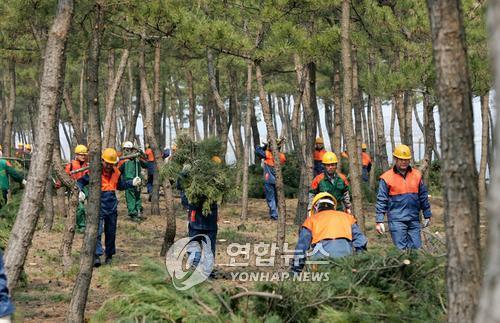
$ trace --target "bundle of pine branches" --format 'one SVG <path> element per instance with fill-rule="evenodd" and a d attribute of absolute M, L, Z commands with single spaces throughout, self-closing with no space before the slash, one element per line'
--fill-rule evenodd
<path fill-rule="evenodd" d="M 161 167 L 160 174 L 163 179 L 168 178 L 171 182 L 175 182 L 180 189 L 185 192 L 187 198 L 190 204 L 198 206 L 202 206 L 204 215 L 208 215 L 213 204 L 220 204 L 230 196 L 235 194 L 234 177 L 236 173 L 233 168 L 222 163 L 215 162 L 212 158 L 216 156 L 222 159 L 221 152 L 221 142 L 216 138 L 210 138 L 197 142 L 188 136 L 184 135 L 176 139 L 177 145 L 177 149 L 168 162 Z"/>

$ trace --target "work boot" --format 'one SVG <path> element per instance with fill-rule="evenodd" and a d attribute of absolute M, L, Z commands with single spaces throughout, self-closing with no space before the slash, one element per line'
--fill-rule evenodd
<path fill-rule="evenodd" d="M 112 255 L 108 256 L 106 256 L 105 260 L 105 264 L 108 265 L 110 265 L 112 262 Z"/>
<path fill-rule="evenodd" d="M 101 265 L 101 261 L 99 256 L 96 256 L 94 260 L 94 265 L 92 265 L 96 268 L 100 267 Z"/>

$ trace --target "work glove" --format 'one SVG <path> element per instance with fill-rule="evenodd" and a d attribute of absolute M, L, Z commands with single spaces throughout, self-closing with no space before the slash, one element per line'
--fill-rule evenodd
<path fill-rule="evenodd" d="M 84 192 L 82 190 L 81 192 L 80 190 L 79 195 L 78 197 L 80 202 L 84 202 L 86 197 Z"/>
<path fill-rule="evenodd" d="M 377 232 L 380 234 L 384 234 L 385 232 L 385 227 L 384 223 L 376 223 L 376 227 L 375 227 Z"/>
<path fill-rule="evenodd" d="M 25 179 L 22 180 L 22 185 L 26 186 L 25 185 L 27 184 L 27 180 Z"/>
<path fill-rule="evenodd" d="M 350 208 L 346 208 L 345 212 L 349 214 L 353 214 L 352 213 Z"/>
<path fill-rule="evenodd" d="M 132 185 L 135 187 L 140 186 L 142 182 L 141 178 L 139 177 L 135 177 L 132 181 Z"/>
<path fill-rule="evenodd" d="M 423 220 L 422 227 L 424 228 L 428 227 L 430 225 L 431 221 L 431 219 L 430 218 L 426 218 Z"/>

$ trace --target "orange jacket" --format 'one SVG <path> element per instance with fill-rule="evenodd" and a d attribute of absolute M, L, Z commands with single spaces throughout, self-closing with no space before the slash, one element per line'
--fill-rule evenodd
<path fill-rule="evenodd" d="M 317 150 L 315 148 L 313 156 L 314 160 L 314 161 L 318 161 L 321 162 L 324 154 L 326 153 L 326 151 L 325 149 Z"/>
<path fill-rule="evenodd" d="M 306 228 L 312 233 L 312 239 L 311 243 L 315 244 L 324 239 L 333 239 L 344 238 L 352 240 L 352 225 L 356 223 L 356 221 L 352 215 L 344 212 L 331 210 L 325 210 L 317 213 L 306 219 L 303 225 Z"/>
<path fill-rule="evenodd" d="M 362 152 L 362 165 L 363 167 L 367 167 L 371 162 L 372 164 L 372 162 L 371 158 L 369 154 L 365 152 Z"/>
<path fill-rule="evenodd" d="M 147 155 L 147 161 L 150 162 L 155 161 L 155 157 L 152 149 L 150 148 L 149 148 L 145 150 L 145 154 Z"/>
<path fill-rule="evenodd" d="M 274 167 L 274 158 L 272 152 L 268 150 L 266 150 L 266 156 L 264 162 L 265 164 L 269 166 Z M 280 152 L 279 155 L 280 162 L 282 165 L 286 162 L 286 158 L 284 154 Z"/>
<path fill-rule="evenodd" d="M 77 173 L 71 174 L 71 171 L 77 170 L 81 168 L 89 166 L 87 162 L 83 162 L 83 163 L 77 160 L 71 160 L 71 162 L 65 165 L 65 171 L 72 179 L 77 180 L 84 176 L 84 175 L 88 173 L 88 170 L 82 171 Z"/>

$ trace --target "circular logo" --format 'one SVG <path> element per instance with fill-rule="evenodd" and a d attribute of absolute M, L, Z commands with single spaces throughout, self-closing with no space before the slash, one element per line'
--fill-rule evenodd
<path fill-rule="evenodd" d="M 166 255 L 166 267 L 174 286 L 178 290 L 186 290 L 196 285 L 201 283 L 207 279 L 212 271 L 214 264 L 214 256 L 211 249 L 211 239 L 206 235 L 200 234 L 193 237 L 188 237 L 180 239 L 173 244 L 169 249 Z"/>

